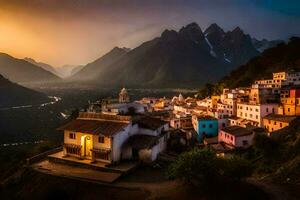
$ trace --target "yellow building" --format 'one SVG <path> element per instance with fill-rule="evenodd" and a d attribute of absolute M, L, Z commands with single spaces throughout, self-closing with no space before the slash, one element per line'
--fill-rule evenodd
<path fill-rule="evenodd" d="M 64 130 L 64 135 L 63 154 L 66 156 L 70 156 L 77 157 L 81 159 L 87 159 L 93 161 L 91 162 L 99 161 L 107 163 L 111 163 L 116 162 L 120 160 L 120 149 L 114 147 L 119 146 L 119 143 L 123 143 L 122 138 L 129 135 L 126 131 L 130 125 L 131 118 L 127 116 L 104 115 L 99 113 L 80 113 L 78 118 L 60 127 L 59 130 Z"/>
<path fill-rule="evenodd" d="M 296 115 L 300 115 L 300 89 L 292 89 L 284 90 L 284 88 L 281 92 L 281 107 L 279 110 L 280 112 L 278 113 L 285 115 L 292 116 Z"/>
<path fill-rule="evenodd" d="M 215 96 L 211 96 L 211 108 L 213 108 L 217 109 L 218 105 L 218 101 L 220 100 L 220 96 L 214 95 Z"/>
<path fill-rule="evenodd" d="M 275 114 L 269 114 L 263 118 L 263 124 L 266 130 L 268 130 L 270 136 L 271 134 L 271 132 L 278 130 L 290 125 L 290 123 L 296 119 L 296 116 L 290 116 Z"/>

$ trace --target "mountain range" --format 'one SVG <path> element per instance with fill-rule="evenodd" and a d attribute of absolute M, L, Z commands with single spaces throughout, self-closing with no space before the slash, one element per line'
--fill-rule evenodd
<path fill-rule="evenodd" d="M 46 82 L 59 81 L 60 79 L 59 77 L 49 71 L 46 70 L 23 59 L 18 59 L 4 53 L 0 53 L 0 74 L 11 81 L 19 83 L 31 83 L 36 82 L 41 83 Z"/>
<path fill-rule="evenodd" d="M 158 37 L 146 42 L 131 50 L 124 48 L 120 48 L 116 47 L 102 57 L 87 65 L 67 80 L 72 81 L 81 81 L 88 82 L 92 84 L 115 87 L 123 86 L 138 87 L 197 87 L 208 82 L 214 82 L 254 57 L 259 55 L 260 51 L 257 48 L 259 40 L 255 46 L 250 35 L 246 34 L 238 27 L 232 30 L 226 32 L 216 24 L 211 24 L 204 32 L 195 22 L 183 27 L 178 31 L 170 30 L 166 30 Z M 264 41 L 269 44 L 272 45 L 269 41 Z"/>
<path fill-rule="evenodd" d="M 182 27 L 179 31 L 169 30 L 164 30 L 160 36 L 145 42 L 133 49 L 115 47 L 110 52 L 90 63 L 84 66 L 74 66 L 68 65 L 61 67 L 55 68 L 48 64 L 42 62 L 38 62 L 31 58 L 19 59 L 13 57 L 7 54 L 0 53 L 0 74 L 14 82 L 21 83 L 38 83 L 61 82 L 61 77 L 65 78 L 68 82 L 85 83 L 102 86 L 113 87 L 120 87 L 124 86 L 131 87 L 198 87 L 210 82 L 215 82 L 252 58 L 260 55 L 263 50 L 279 44 L 280 40 L 271 41 L 252 38 L 249 34 L 245 34 L 241 28 L 237 27 L 229 31 L 224 31 L 221 27 L 216 24 L 212 24 L 206 29 L 203 32 L 197 23 L 192 23 Z"/>
<path fill-rule="evenodd" d="M 0 74 L 0 108 L 12 106 L 35 105 L 33 104 L 43 103 L 49 101 L 47 96 L 46 95 L 27 88 L 11 82 L 2 76 Z"/>
<path fill-rule="evenodd" d="M 64 65 L 60 67 L 54 67 L 48 64 L 42 62 L 38 62 L 31 58 L 26 57 L 24 60 L 42 68 L 47 71 L 51 72 L 53 74 L 62 78 L 65 78 L 73 75 L 79 71 L 85 66 L 81 65 Z"/>

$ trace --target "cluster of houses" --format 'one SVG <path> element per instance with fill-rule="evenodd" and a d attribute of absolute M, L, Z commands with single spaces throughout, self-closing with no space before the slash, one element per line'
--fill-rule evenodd
<path fill-rule="evenodd" d="M 219 155 L 225 155 L 226 152 L 235 148 L 247 148 L 252 145 L 255 134 L 265 133 L 271 136 L 273 132 L 288 126 L 300 115 L 300 80 L 300 73 L 280 72 L 273 74 L 273 78 L 268 80 L 257 80 L 249 87 L 230 89 L 224 89 L 221 95 L 211 96 L 201 100 L 189 97 L 185 98 L 181 94 L 170 99 L 164 98 L 146 97 L 140 100 L 132 102 L 127 90 L 124 88 L 120 91 L 118 99 L 105 99 L 90 104 L 87 109 L 80 112 L 77 118 L 58 128 L 64 132 L 63 156 L 87 160 L 92 163 L 99 162 L 110 164 L 117 164 L 125 160 L 137 160 L 145 162 L 155 161 L 159 154 L 167 149 L 168 141 L 173 133 L 180 131 L 186 141 L 193 139 L 199 144 L 209 146 Z"/>
<path fill-rule="evenodd" d="M 290 125 L 300 114 L 300 72 L 279 72 L 273 74 L 272 79 L 258 80 L 253 83 L 250 87 L 245 87 L 230 89 L 224 88 L 222 94 L 208 97 L 201 100 L 194 98 L 185 98 L 181 95 L 170 100 L 166 99 L 151 99 L 151 105 L 146 97 L 139 102 L 146 105 L 145 107 L 151 107 L 151 111 L 162 110 L 170 112 L 169 117 L 164 119 L 169 122 L 171 128 L 189 132 L 193 135 L 194 134 L 199 143 L 209 146 L 221 155 L 230 150 L 236 148 L 249 148 L 253 143 L 254 135 L 262 133 L 272 136 L 278 130 Z"/>

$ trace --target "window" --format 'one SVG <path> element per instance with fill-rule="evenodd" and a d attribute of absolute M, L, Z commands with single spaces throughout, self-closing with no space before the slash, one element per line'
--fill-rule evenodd
<path fill-rule="evenodd" d="M 282 123 L 280 123 L 280 127 L 282 127 Z"/>
<path fill-rule="evenodd" d="M 211 124 L 209 124 L 209 128 L 213 128 L 213 125 Z"/>
<path fill-rule="evenodd" d="M 222 123 L 222 127 L 225 127 L 225 123 Z"/>
<path fill-rule="evenodd" d="M 277 124 L 275 120 L 274 125 L 276 125 Z"/>
<path fill-rule="evenodd" d="M 74 133 L 69 133 L 69 138 L 72 139 L 76 139 L 76 134 Z"/>
<path fill-rule="evenodd" d="M 204 124 L 203 123 L 202 128 L 206 128 L 206 125 Z"/>
<path fill-rule="evenodd" d="M 104 143 L 104 136 L 99 136 L 98 139 L 99 144 L 100 143 Z"/>
<path fill-rule="evenodd" d="M 269 109 L 267 107 L 266 110 L 267 114 L 269 111 Z"/>

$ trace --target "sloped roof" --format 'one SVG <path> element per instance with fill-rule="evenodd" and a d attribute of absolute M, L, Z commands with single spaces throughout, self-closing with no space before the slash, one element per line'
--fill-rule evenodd
<path fill-rule="evenodd" d="M 122 122 L 111 121 L 95 120 L 90 120 L 76 119 L 58 128 L 58 130 L 65 130 L 77 132 L 86 133 L 90 134 L 97 135 L 111 136 L 117 133 L 127 126 L 130 123 Z"/>
<path fill-rule="evenodd" d="M 132 148 L 140 150 L 141 149 L 147 149 L 151 148 L 157 144 L 160 137 L 156 136 L 147 135 L 143 135 L 137 134 L 132 136 L 126 141 L 125 145 L 131 146 Z"/>
<path fill-rule="evenodd" d="M 239 136 L 243 136 L 250 135 L 254 132 L 253 131 L 243 127 L 237 126 L 229 126 L 224 128 L 221 130 L 231 135 L 239 137 Z"/>
<path fill-rule="evenodd" d="M 152 117 L 150 117 L 146 116 L 148 117 L 143 117 L 137 120 L 136 122 L 139 126 L 139 127 L 148 129 L 155 130 L 161 127 L 166 124 L 168 123 L 158 118 Z"/>

